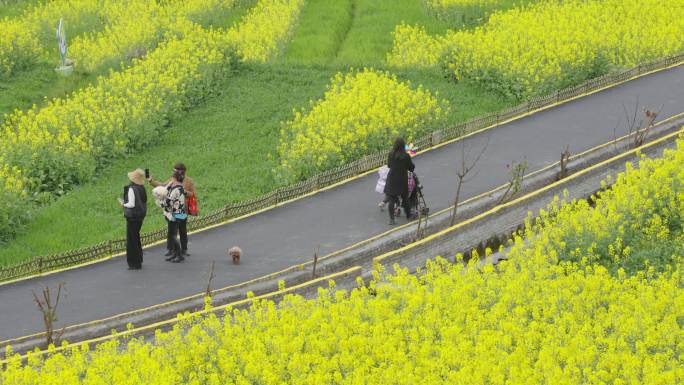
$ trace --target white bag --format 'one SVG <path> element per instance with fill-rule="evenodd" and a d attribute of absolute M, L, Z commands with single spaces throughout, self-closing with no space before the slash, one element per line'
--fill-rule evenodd
<path fill-rule="evenodd" d="M 388 173 L 389 173 L 389 167 L 385 165 L 385 166 L 380 167 L 378 171 L 379 177 L 379 178 L 376 184 L 375 191 L 381 194 L 384 194 L 384 190 Z"/>

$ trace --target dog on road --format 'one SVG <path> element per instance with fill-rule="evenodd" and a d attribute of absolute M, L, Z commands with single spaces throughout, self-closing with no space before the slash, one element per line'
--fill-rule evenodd
<path fill-rule="evenodd" d="M 232 258 L 233 264 L 239 264 L 242 251 L 238 246 L 232 246 L 228 251 L 228 256 Z"/>

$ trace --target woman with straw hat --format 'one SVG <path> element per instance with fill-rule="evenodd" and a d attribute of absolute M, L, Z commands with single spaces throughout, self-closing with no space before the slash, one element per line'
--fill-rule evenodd
<path fill-rule="evenodd" d="M 126 240 L 127 254 L 127 262 L 130 270 L 138 270 L 142 268 L 143 256 L 140 234 L 141 227 L 147 211 L 147 194 L 144 186 L 145 180 L 145 172 L 140 168 L 128 173 L 128 177 L 131 183 L 124 187 L 123 199 L 119 199 L 120 204 L 123 208 L 125 217 L 127 222 L 127 235 Z"/>

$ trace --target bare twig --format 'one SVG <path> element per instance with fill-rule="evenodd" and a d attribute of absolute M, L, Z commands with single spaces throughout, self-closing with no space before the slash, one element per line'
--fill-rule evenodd
<path fill-rule="evenodd" d="M 655 125 L 655 121 L 662 110 L 663 106 L 662 104 L 657 111 L 654 111 L 644 107 L 640 107 L 639 100 L 637 96 L 633 112 L 630 112 L 623 102 L 622 107 L 626 122 L 626 138 L 627 148 L 635 148 L 643 145 L 650 132 Z M 615 150 L 619 152 L 618 144 L 618 140 L 616 131 L 620 124 L 620 120 L 613 129 L 614 143 Z M 640 109 L 643 113 L 643 117 L 639 120 L 639 113 Z"/>
<path fill-rule="evenodd" d="M 39 310 L 42 314 L 44 323 L 46 342 L 46 346 L 54 345 L 59 342 L 65 330 L 65 327 L 55 335 L 54 323 L 58 321 L 57 315 L 57 311 L 61 296 L 62 288 L 64 284 L 63 282 L 58 285 L 58 290 L 54 304 L 52 300 L 50 288 L 46 286 L 42 291 L 42 301 L 34 291 L 32 291 L 33 297 Z"/>
<path fill-rule="evenodd" d="M 426 207 L 419 207 L 418 212 L 418 218 L 416 232 L 413 240 L 414 242 L 423 237 L 425 233 L 425 229 L 426 229 L 429 217 L 429 209 Z"/>
<path fill-rule="evenodd" d="M 518 193 L 521 187 L 523 178 L 528 165 L 526 160 L 521 161 L 523 162 L 517 163 L 514 162 L 511 168 L 508 164 L 507 167 L 510 167 L 510 177 L 508 183 L 507 188 L 502 195 L 498 201 L 497 205 L 504 203 Z"/>
<path fill-rule="evenodd" d="M 418 217 L 416 229 L 416 232 L 413 240 L 414 242 L 421 238 L 423 234 L 422 222 L 423 222 L 422 210 L 418 209 Z"/>
<path fill-rule="evenodd" d="M 569 144 L 562 153 L 561 151 L 560 160 L 560 170 L 557 176 L 557 180 L 560 180 L 568 176 L 568 165 L 569 159 L 571 154 L 569 150 Z"/>
<path fill-rule="evenodd" d="M 661 110 L 662 110 L 663 106 L 661 105 L 660 109 L 656 112 L 651 111 L 647 109 L 644 110 L 645 119 L 642 120 L 641 124 L 635 133 L 632 144 L 634 148 L 639 147 L 642 145 L 653 127 L 656 119 Z"/>
<path fill-rule="evenodd" d="M 455 224 L 457 214 L 460 201 L 460 196 L 463 185 L 467 182 L 466 178 L 477 164 L 487 148 L 489 143 L 490 138 L 488 135 L 486 143 L 482 147 L 479 153 L 472 162 L 468 163 L 467 160 L 467 152 L 465 146 L 465 140 L 461 140 L 461 167 L 458 169 L 457 174 L 458 181 L 450 220 L 450 227 Z"/>
<path fill-rule="evenodd" d="M 213 293 L 212 284 L 213 280 L 215 277 L 214 271 L 215 267 L 215 260 L 212 260 L 207 281 L 206 291 L 205 292 L 205 296 L 210 297 L 212 297 L 212 291 Z"/>
<path fill-rule="evenodd" d="M 655 112 L 646 108 L 641 108 L 643 115 L 641 119 L 639 119 L 639 112 L 640 108 L 639 99 L 637 96 L 634 108 L 633 113 L 630 113 L 624 103 L 622 105 L 627 125 L 627 137 L 632 139 L 629 142 L 632 148 L 640 147 L 644 142 L 654 125 L 658 115 L 662 111 L 663 105 Z"/>
<path fill-rule="evenodd" d="M 316 276 L 316 269 L 318 260 L 318 256 L 320 251 L 320 245 L 318 245 L 314 253 L 313 265 L 312 272 L 312 278 L 313 280 Z"/>
<path fill-rule="evenodd" d="M 614 127 L 613 128 L 613 139 L 614 137 L 613 143 L 616 154 L 619 151 L 618 148 L 617 127 L 618 128 L 620 124 L 620 120 L 618 120 L 618 121 Z"/>

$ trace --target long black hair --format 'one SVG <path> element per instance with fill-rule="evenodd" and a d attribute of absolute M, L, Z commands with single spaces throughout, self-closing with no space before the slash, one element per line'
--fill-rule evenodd
<path fill-rule="evenodd" d="M 400 137 L 395 140 L 394 144 L 390 153 L 390 157 L 394 158 L 398 158 L 401 154 L 405 152 L 405 148 L 406 144 L 404 139 Z"/>
<path fill-rule="evenodd" d="M 173 173 L 173 178 L 177 180 L 179 183 L 183 183 L 185 176 L 183 171 L 176 169 Z"/>
<path fill-rule="evenodd" d="M 173 176 L 179 183 L 183 183 L 185 177 L 186 167 L 184 164 L 179 162 L 174 165 L 174 169 Z"/>

